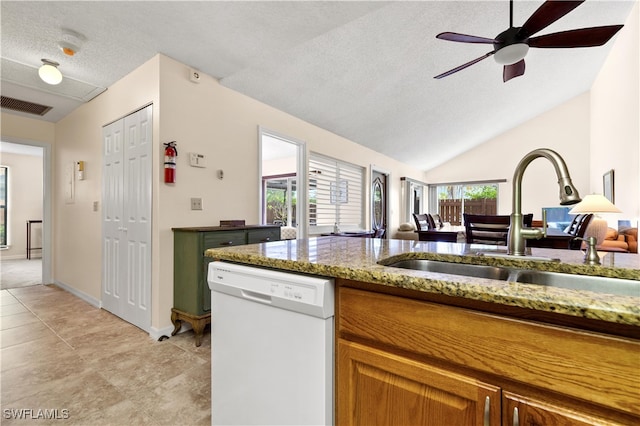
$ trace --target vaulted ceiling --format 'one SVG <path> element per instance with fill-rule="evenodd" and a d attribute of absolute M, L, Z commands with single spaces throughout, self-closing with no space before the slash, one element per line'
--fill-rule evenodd
<path fill-rule="evenodd" d="M 492 38 L 509 27 L 509 1 L 419 1 L 415 2 L 305 1 L 197 1 L 134 2 L 54 1 L 1 1 L 2 95 L 54 107 L 41 119 L 56 122 L 83 103 L 97 95 L 159 52 L 219 79 L 221 84 L 424 171 L 444 162 L 529 119 L 589 90 L 616 37 L 603 47 L 572 49 L 531 49 L 527 55 L 525 75 L 502 83 L 502 66 L 489 58 L 439 81 L 432 77 L 491 51 L 491 45 L 454 43 L 434 38 L 439 32 L 450 31 Z M 591 26 L 624 24 L 635 1 L 589 0 L 539 33 L 543 34 Z M 65 78 L 59 86 L 47 86 L 36 77 L 42 58 L 57 61 Z M 515 0 L 514 5 L 514 26 L 521 26 L 543 1 Z M 80 51 L 72 57 L 64 55 L 57 44 L 68 37 L 70 29 L 80 41 Z"/>

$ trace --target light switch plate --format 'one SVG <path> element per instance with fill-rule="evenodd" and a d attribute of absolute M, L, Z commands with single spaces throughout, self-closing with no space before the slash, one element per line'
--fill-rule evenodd
<path fill-rule="evenodd" d="M 189 153 L 190 166 L 194 167 L 198 167 L 202 168 L 206 167 L 205 162 L 205 156 L 201 154 L 195 153 Z"/>

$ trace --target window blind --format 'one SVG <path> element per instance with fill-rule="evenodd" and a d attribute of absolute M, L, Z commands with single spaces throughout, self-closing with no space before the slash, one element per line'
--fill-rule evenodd
<path fill-rule="evenodd" d="M 358 229 L 363 229 L 364 219 L 364 167 L 351 164 L 317 154 L 311 153 L 309 163 L 309 221 L 311 233 L 331 232 L 336 223 L 341 230 Z"/>

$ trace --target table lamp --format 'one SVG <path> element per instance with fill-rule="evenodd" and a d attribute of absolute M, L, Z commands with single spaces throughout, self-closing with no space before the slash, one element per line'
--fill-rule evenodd
<path fill-rule="evenodd" d="M 605 197 L 599 194 L 591 194 L 585 196 L 582 201 L 575 205 L 569 212 L 569 214 L 594 214 L 585 234 L 585 238 L 592 236 L 596 237 L 598 245 L 604 241 L 608 226 L 608 222 L 597 214 L 601 213 L 621 213 L 623 212 L 619 209 Z"/>

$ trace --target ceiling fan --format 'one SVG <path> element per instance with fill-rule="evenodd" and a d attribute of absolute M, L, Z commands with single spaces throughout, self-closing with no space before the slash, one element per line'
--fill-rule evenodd
<path fill-rule="evenodd" d="M 435 37 L 444 40 L 466 43 L 493 44 L 494 50 L 480 57 L 434 77 L 438 79 L 445 77 L 464 69 L 492 55 L 497 62 L 504 65 L 503 72 L 503 81 L 506 82 L 515 77 L 523 75 L 525 71 L 525 63 L 524 58 L 530 47 L 543 48 L 560 48 L 593 47 L 603 45 L 621 29 L 624 25 L 614 25 L 576 29 L 533 37 L 537 33 L 564 16 L 581 4 L 586 0 L 572 1 L 559 1 L 547 0 L 532 14 L 522 27 L 513 27 L 513 0 L 510 0 L 510 27 L 498 35 L 493 39 L 444 31 Z"/>

